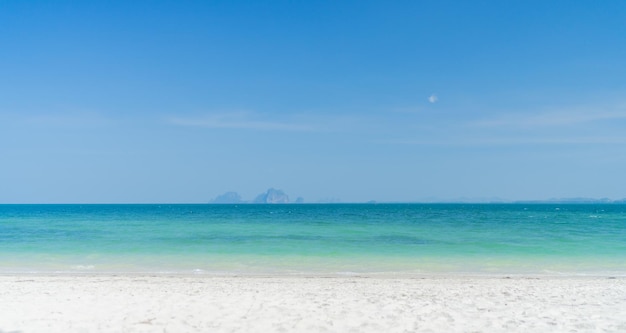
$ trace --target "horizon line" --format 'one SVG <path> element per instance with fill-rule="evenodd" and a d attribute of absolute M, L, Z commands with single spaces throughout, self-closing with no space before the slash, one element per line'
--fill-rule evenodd
<path fill-rule="evenodd" d="M 476 201 L 469 200 L 465 201 L 461 200 L 421 201 L 378 201 L 374 200 L 366 201 L 324 202 L 298 202 L 276 203 L 243 202 L 233 203 L 195 202 L 81 202 L 28 202 L 0 203 L 0 206 L 5 205 L 268 205 L 272 206 L 293 205 L 330 205 L 353 204 L 371 205 L 382 204 L 626 204 L 626 198 L 613 200 L 606 198 L 599 199 L 587 198 L 579 199 L 541 199 L 519 200 L 508 200 Z"/>

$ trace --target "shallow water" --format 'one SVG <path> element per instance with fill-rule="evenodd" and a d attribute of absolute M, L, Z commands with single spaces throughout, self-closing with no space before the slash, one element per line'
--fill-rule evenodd
<path fill-rule="evenodd" d="M 454 204 L 329 204 L 245 205 L 0 205 L 0 272 L 154 272 L 239 274 L 274 273 L 300 274 L 305 273 L 483 273 L 626 274 L 626 205 Z"/>

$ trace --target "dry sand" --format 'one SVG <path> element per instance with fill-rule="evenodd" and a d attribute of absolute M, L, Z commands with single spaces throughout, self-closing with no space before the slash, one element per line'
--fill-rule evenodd
<path fill-rule="evenodd" d="M 0 332 L 523 332 L 626 332 L 626 278 L 588 277 L 475 277 L 445 276 L 401 278 L 379 277 L 223 277 L 197 276 L 36 276 L 30 275 L 10 276 L 0 276 Z"/>

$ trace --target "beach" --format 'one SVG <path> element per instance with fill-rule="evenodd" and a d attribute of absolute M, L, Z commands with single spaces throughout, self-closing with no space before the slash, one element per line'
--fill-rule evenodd
<path fill-rule="evenodd" d="M 433 332 L 626 332 L 626 237 L 624 205 L 491 205 L 365 204 L 307 205 L 0 205 L 0 328 L 0 332 Z"/>
<path fill-rule="evenodd" d="M 601 332 L 625 332 L 626 325 L 626 278 L 607 276 L 491 276 L 487 275 L 465 276 L 456 275 L 410 276 L 279 276 L 239 276 L 132 274 L 8 274 L 0 276 L 0 332 L 292 332 Z"/>

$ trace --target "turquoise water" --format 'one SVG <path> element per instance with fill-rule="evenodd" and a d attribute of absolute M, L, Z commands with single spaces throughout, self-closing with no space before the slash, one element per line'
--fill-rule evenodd
<path fill-rule="evenodd" d="M 483 273 L 626 274 L 626 205 L 450 204 L 351 204 L 305 205 L 290 204 L 286 205 L 0 205 L 0 272 L 159 272 L 213 274 L 388 273 Z"/>

